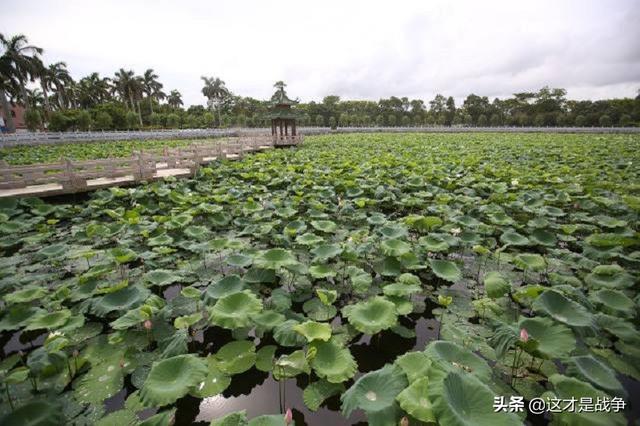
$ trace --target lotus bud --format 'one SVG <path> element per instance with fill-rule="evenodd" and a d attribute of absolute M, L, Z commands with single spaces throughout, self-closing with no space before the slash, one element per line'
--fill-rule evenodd
<path fill-rule="evenodd" d="M 289 407 L 286 411 L 284 418 L 285 424 L 288 425 L 292 422 L 293 418 L 292 412 L 290 408 Z"/>
<path fill-rule="evenodd" d="M 405 416 L 403 416 L 400 421 L 400 426 L 409 426 L 409 421 L 407 417 Z"/>
<path fill-rule="evenodd" d="M 153 326 L 152 322 L 151 320 L 148 320 L 144 321 L 143 325 L 146 330 L 151 330 Z"/>
<path fill-rule="evenodd" d="M 520 340 L 525 343 L 529 340 L 529 336 L 527 330 L 523 328 L 523 329 L 520 330 Z"/>

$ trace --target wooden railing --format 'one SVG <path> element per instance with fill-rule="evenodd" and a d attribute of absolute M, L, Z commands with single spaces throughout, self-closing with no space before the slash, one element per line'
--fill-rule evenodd
<path fill-rule="evenodd" d="M 102 159 L 85 161 L 72 161 L 64 158 L 58 163 L 17 166 L 11 166 L 0 160 L 0 196 L 23 195 L 50 195 L 81 192 L 114 185 L 127 184 L 158 179 L 168 176 L 182 176 L 193 175 L 203 165 L 218 160 L 243 158 L 244 154 L 278 146 L 292 146 L 300 144 L 304 138 L 299 135 L 294 137 L 250 136 L 231 138 L 226 141 L 204 141 L 181 148 L 165 148 L 160 152 L 136 152 L 131 157 Z M 9 190 L 33 187 L 33 192 L 21 191 L 18 195 Z"/>

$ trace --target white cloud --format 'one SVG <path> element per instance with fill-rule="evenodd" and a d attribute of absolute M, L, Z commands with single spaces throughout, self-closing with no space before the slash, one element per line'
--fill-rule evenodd
<path fill-rule="evenodd" d="M 290 94 L 306 101 L 335 93 L 345 98 L 376 99 L 392 95 L 429 100 L 438 92 L 460 99 L 472 92 L 493 97 L 535 89 L 545 85 L 568 88 L 570 98 L 633 97 L 640 83 L 640 4 L 635 0 L 589 1 L 403 1 L 399 2 L 365 1 L 239 1 L 171 0 L 53 1 L 22 0 L 2 9 L 0 27 L 5 34 L 25 33 L 34 44 L 44 47 L 46 61 L 66 61 L 75 79 L 97 70 L 105 76 L 122 67 L 141 73 L 147 68 L 155 68 L 167 90 L 180 89 L 186 104 L 203 104 L 200 75 L 219 75 L 235 93 L 264 99 L 271 95 L 273 82 L 282 78 L 288 83 Z"/>

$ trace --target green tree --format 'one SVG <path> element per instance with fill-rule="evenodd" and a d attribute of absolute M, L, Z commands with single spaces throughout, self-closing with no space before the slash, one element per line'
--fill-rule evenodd
<path fill-rule="evenodd" d="M 125 120 L 127 128 L 128 129 L 136 129 L 138 126 L 138 118 L 137 114 L 133 111 L 130 111 L 126 113 Z"/>
<path fill-rule="evenodd" d="M 177 90 L 172 90 L 167 98 L 167 101 L 168 105 L 174 108 L 178 108 L 183 105 L 183 103 L 181 95 L 179 91 Z"/>
<path fill-rule="evenodd" d="M 111 116 L 108 112 L 104 111 L 101 111 L 96 114 L 95 124 L 96 128 L 100 129 L 101 130 L 107 130 L 111 128 L 113 124 L 113 121 Z"/>
<path fill-rule="evenodd" d="M 477 124 L 479 127 L 483 127 L 487 126 L 488 123 L 486 115 L 482 114 L 481 113 L 478 117 Z"/>
<path fill-rule="evenodd" d="M 153 102 L 159 100 L 164 99 L 166 96 L 164 92 L 162 92 L 163 85 L 158 80 L 158 76 L 153 69 L 147 69 L 142 77 L 142 85 L 144 93 L 147 95 L 149 103 L 150 111 L 153 114 Z"/>
<path fill-rule="evenodd" d="M 389 114 L 389 115 L 387 118 L 387 125 L 391 127 L 395 127 L 396 126 L 396 122 L 397 120 L 395 115 L 393 114 Z"/>
<path fill-rule="evenodd" d="M 577 115 L 575 119 L 575 126 L 579 127 L 583 127 L 586 125 L 586 121 L 587 121 L 585 116 L 580 114 L 581 115 Z"/>
<path fill-rule="evenodd" d="M 166 127 L 169 128 L 177 128 L 179 125 L 180 119 L 177 113 L 172 113 L 168 115 L 167 114 L 166 123 Z"/>
<path fill-rule="evenodd" d="M 24 121 L 25 119 L 25 124 L 28 130 L 33 131 L 40 129 L 42 122 L 41 116 L 38 110 L 34 109 L 30 109 L 25 112 Z"/>
<path fill-rule="evenodd" d="M 331 129 L 335 129 L 337 124 L 336 118 L 334 116 L 330 116 L 328 122 L 329 126 Z"/>
<path fill-rule="evenodd" d="M 403 127 L 408 127 L 411 125 L 411 121 L 409 117 L 410 116 L 405 115 L 403 116 L 402 117 L 401 122 Z"/>
<path fill-rule="evenodd" d="M 627 127 L 632 126 L 633 122 L 631 116 L 628 114 L 623 114 L 620 116 L 619 125 L 623 127 Z"/>
<path fill-rule="evenodd" d="M 91 115 L 88 111 L 82 110 L 82 112 L 81 110 L 77 116 L 77 117 L 76 121 L 78 129 L 82 131 L 86 131 L 90 130 L 92 124 L 92 120 Z"/>
<path fill-rule="evenodd" d="M 316 126 L 321 127 L 325 126 L 324 125 L 324 118 L 321 116 L 323 115 L 317 114 L 315 118 L 315 122 Z"/>
<path fill-rule="evenodd" d="M 48 130 L 56 132 L 61 132 L 65 131 L 69 128 L 70 124 L 70 119 L 62 112 L 58 111 L 52 113 L 50 117 Z"/>
<path fill-rule="evenodd" d="M 605 114 L 599 117 L 599 125 L 602 127 L 608 127 L 612 126 L 612 120 L 609 115 Z"/>
<path fill-rule="evenodd" d="M 202 76 L 201 78 L 204 82 L 204 86 L 202 89 L 202 94 L 206 97 L 209 108 L 213 111 L 217 112 L 219 125 L 222 125 L 221 112 L 221 106 L 225 99 L 231 95 L 229 91 L 226 87 L 224 81 L 216 77 L 208 77 Z"/>

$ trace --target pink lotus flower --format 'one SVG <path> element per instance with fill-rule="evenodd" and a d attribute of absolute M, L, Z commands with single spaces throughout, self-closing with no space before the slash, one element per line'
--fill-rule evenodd
<path fill-rule="evenodd" d="M 523 329 L 520 330 L 520 340 L 525 343 L 529 340 L 529 336 L 527 330 L 523 328 Z"/>
<path fill-rule="evenodd" d="M 288 408 L 286 411 L 284 418 L 286 425 L 288 425 L 292 422 L 293 418 L 292 412 L 291 409 Z"/>
<path fill-rule="evenodd" d="M 153 325 L 151 321 L 152 320 L 146 320 L 143 325 L 145 329 L 150 330 L 151 330 Z"/>

